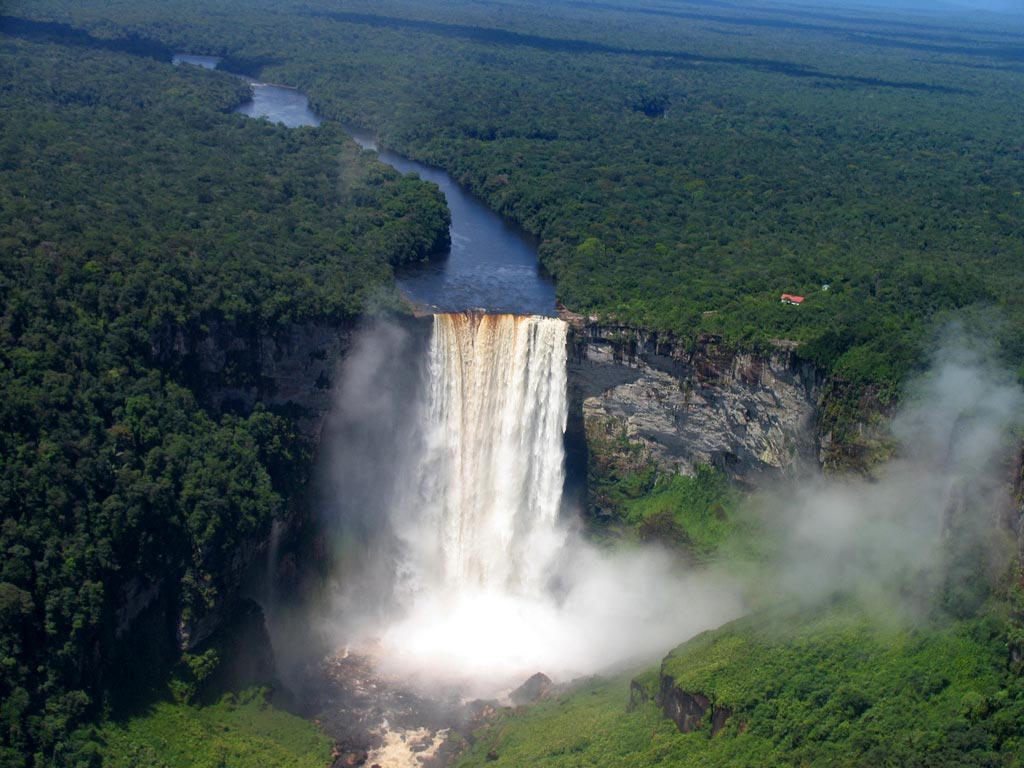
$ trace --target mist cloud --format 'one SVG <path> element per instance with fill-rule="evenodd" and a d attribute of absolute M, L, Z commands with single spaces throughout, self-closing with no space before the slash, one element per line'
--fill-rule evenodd
<path fill-rule="evenodd" d="M 412 426 L 423 417 L 423 398 L 429 376 L 423 352 L 430 326 L 379 324 L 363 332 L 346 360 L 336 409 L 324 449 L 323 507 L 334 528 L 338 576 L 322 628 L 334 644 L 376 649 L 384 670 L 423 680 L 453 682 L 476 695 L 494 695 L 538 671 L 563 680 L 627 663 L 652 663 L 686 638 L 739 616 L 746 609 L 739 565 L 723 561 L 715 570 L 683 568 L 673 554 L 648 546 L 610 553 L 590 544 L 569 520 L 549 533 L 551 541 L 539 543 L 537 563 L 547 586 L 541 595 L 490 585 L 440 590 L 407 567 L 411 540 L 430 531 L 416 526 L 419 509 L 405 482 L 432 437 Z M 820 600 L 839 593 L 851 595 L 881 618 L 933 615 L 936 608 L 954 613 L 975 611 L 991 583 L 1005 570 L 1010 543 L 998 523 L 1008 500 L 1009 460 L 1022 420 L 1024 397 L 1012 378 L 976 340 L 952 328 L 938 348 L 929 371 L 907 387 L 903 405 L 891 424 L 897 458 L 877 470 L 873 479 L 817 476 L 757 498 L 754 510 L 767 546 L 750 566 L 746 588 L 756 607 L 766 600 Z"/>
<path fill-rule="evenodd" d="M 443 584 L 431 575 L 438 551 L 430 508 L 447 466 L 449 450 L 425 421 L 432 410 L 426 402 L 438 361 L 425 354 L 427 327 L 380 324 L 364 330 L 346 361 L 324 450 L 323 508 L 332 528 L 338 571 L 332 599 L 322 627 L 335 644 L 377 653 L 382 671 L 430 681 L 453 683 L 476 695 L 491 696 L 515 686 L 539 670 L 560 681 L 598 672 L 625 661 L 653 663 L 682 640 L 737 616 L 744 610 L 735 583 L 725 575 L 681 569 L 677 558 L 655 547 L 605 553 L 586 541 L 571 519 L 549 529 L 540 526 L 523 540 L 528 541 L 526 582 Z M 506 409 L 494 429 L 508 429 L 511 412 Z M 542 335 L 539 328 L 527 336 L 536 342 Z"/>
<path fill-rule="evenodd" d="M 823 478 L 788 489 L 763 502 L 758 511 L 759 524 L 776 537 L 775 586 L 781 595 L 815 600 L 832 593 L 853 594 L 874 611 L 893 615 L 934 610 L 937 601 L 955 613 L 973 610 L 983 598 L 988 583 L 1002 575 L 1012 545 L 1000 518 L 1009 499 L 1010 456 L 1021 425 L 1024 397 L 1008 372 L 997 365 L 987 347 L 957 328 L 949 328 L 928 372 L 907 387 L 904 403 L 891 425 L 898 457 L 877 470 L 875 479 Z"/>

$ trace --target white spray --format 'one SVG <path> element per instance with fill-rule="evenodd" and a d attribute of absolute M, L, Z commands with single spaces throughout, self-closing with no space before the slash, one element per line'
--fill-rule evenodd
<path fill-rule="evenodd" d="M 429 360 L 429 380 L 423 420 L 424 447 L 408 484 L 412 495 L 400 500 L 400 507 L 414 515 L 401 532 L 421 582 L 455 592 L 494 589 L 537 597 L 544 588 L 545 570 L 563 542 L 558 519 L 563 480 L 563 437 L 566 421 L 566 325 L 559 320 L 540 317 L 456 314 L 436 316 Z"/>
<path fill-rule="evenodd" d="M 627 660 L 655 660 L 684 638 L 738 615 L 741 607 L 731 586 L 704 574 L 680 573 L 672 557 L 654 547 L 614 554 L 598 551 L 576 533 L 570 521 L 560 519 L 566 418 L 566 324 L 551 318 L 466 313 L 436 316 L 420 394 L 414 405 L 397 398 L 410 415 L 394 436 L 396 449 L 385 473 L 373 478 L 389 545 L 370 542 L 365 549 L 388 554 L 387 609 L 363 611 L 362 629 L 376 638 L 383 664 L 403 674 L 458 681 L 480 695 L 491 695 L 537 671 L 562 679 L 598 671 Z M 348 578 L 349 588 L 336 616 L 351 638 L 354 607 L 381 601 L 380 553 L 376 555 L 374 579 Z M 357 379 L 381 382 L 367 397 L 376 400 L 395 372 L 363 370 Z M 350 420 L 357 418 L 359 396 L 341 392 Z M 374 360 L 381 360 L 381 348 L 371 346 Z M 351 485 L 353 473 L 341 471 Z"/>

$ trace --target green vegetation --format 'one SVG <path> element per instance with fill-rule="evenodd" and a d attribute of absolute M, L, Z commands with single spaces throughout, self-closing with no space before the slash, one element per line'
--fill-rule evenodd
<path fill-rule="evenodd" d="M 604 420 L 593 418 L 587 421 L 587 517 L 592 535 L 598 539 L 656 541 L 677 548 L 692 559 L 701 560 L 716 556 L 737 531 L 736 509 L 740 500 L 740 493 L 730 486 L 725 474 L 706 466 L 699 467 L 695 477 L 659 471 L 643 444 L 630 439 L 623 424 L 614 419 Z"/>
<path fill-rule="evenodd" d="M 657 541 L 680 548 L 691 556 L 705 558 L 716 554 L 735 531 L 734 508 L 738 500 L 738 493 L 730 487 L 727 478 L 721 473 L 704 466 L 699 468 L 696 477 L 674 474 L 661 474 L 650 464 L 636 471 L 621 472 L 613 467 L 605 473 L 594 467 L 596 451 L 591 443 L 591 470 L 589 474 L 590 520 L 596 536 L 635 537 L 643 541 Z"/>
<path fill-rule="evenodd" d="M 539 237 L 542 263 L 557 277 L 560 299 L 570 308 L 629 325 L 679 333 L 714 332 L 734 346 L 759 347 L 778 337 L 800 341 L 800 353 L 835 375 L 834 400 L 824 422 L 835 438 L 837 465 L 855 463 L 874 449 L 858 444 L 862 405 L 895 399 L 907 374 L 919 365 L 934 320 L 993 308 L 1004 322 L 987 325 L 1013 368 L 1024 371 L 1024 278 L 1018 266 L 1024 259 L 1024 161 L 1014 149 L 1024 90 L 1020 66 L 1024 24 L 1018 16 L 992 21 L 948 15 L 899 17 L 839 8 L 827 13 L 781 4 L 521 2 L 513 12 L 482 2 L 240 0 L 91 3 L 17 0 L 6 10 L 10 16 L 70 24 L 107 44 L 145 40 L 155 47 L 225 56 L 223 66 L 303 88 L 320 114 L 375 132 L 382 144 L 444 169 L 493 207 Z M 806 296 L 800 308 L 779 304 L 782 291 Z"/>
<path fill-rule="evenodd" d="M 729 505 L 735 493 L 730 488 L 724 475 L 702 465 L 694 478 L 681 475 L 660 477 L 648 494 L 626 503 L 625 521 L 638 529 L 641 538 L 674 542 L 697 554 L 707 555 L 717 551 L 734 529 L 729 517 Z"/>
<path fill-rule="evenodd" d="M 662 674 L 671 676 L 678 690 L 705 695 L 711 706 L 727 708 L 731 713 L 722 731 L 712 736 L 710 715 L 698 730 L 684 735 L 653 701 L 660 677 L 652 671 L 638 678 L 635 685 L 646 690 L 648 701 L 630 708 L 627 679 L 592 682 L 560 698 L 521 713 L 509 713 L 480 731 L 458 766 L 575 766 L 596 765 L 664 766 L 811 765 L 854 766 L 1020 766 L 1024 747 L 1020 739 L 1024 716 L 1024 683 L 1019 666 L 1007 666 L 1007 624 L 996 614 L 963 622 L 913 627 L 898 626 L 842 603 L 813 610 L 781 610 L 752 616 L 695 638 L 674 651 L 663 664 Z"/>
<path fill-rule="evenodd" d="M 49 0 L 13 5 L 7 13 L 72 23 L 102 36 L 140 34 L 168 46 L 228 56 L 225 64 L 304 88 L 320 113 L 375 131 L 386 145 L 444 168 L 493 206 L 542 238 L 541 258 L 557 278 L 560 296 L 572 310 L 594 311 L 625 323 L 689 334 L 699 330 L 721 333 L 734 344 L 755 345 L 776 337 L 799 339 L 808 355 L 847 380 L 897 384 L 910 366 L 930 316 L 979 304 L 995 305 L 1020 329 L 1024 160 L 1013 150 L 1024 91 L 1019 65 L 1023 26 L 1018 17 L 995 23 L 946 16 L 873 18 L 856 9 L 819 13 L 791 6 L 627 3 L 580 4 L 518 3 L 514 12 L 477 2 L 269 2 L 83 3 Z M 1024 339 L 1016 329 L 1005 340 L 1016 365 L 1023 358 Z M 783 291 L 807 296 L 800 309 L 778 303 Z"/>
<path fill-rule="evenodd" d="M 231 601 L 236 557 L 284 514 L 308 468 L 308 448 L 287 412 L 215 412 L 178 358 L 156 359 L 160 338 L 201 336 L 216 322 L 273 333 L 299 321 L 350 318 L 368 303 L 395 308 L 392 269 L 442 246 L 447 218 L 437 191 L 372 163 L 335 125 L 293 131 L 226 113 L 245 96 L 237 79 L 159 61 L 170 50 L 224 55 L 226 67 L 301 87 L 321 114 L 377 132 L 383 144 L 440 167 L 541 239 L 540 253 L 569 308 L 683 336 L 706 330 L 750 348 L 784 337 L 831 374 L 823 417 L 843 445 L 862 413 L 892 404 L 934 321 L 994 307 L 1006 322 L 995 329 L 1007 360 L 1024 372 L 1024 156 L 1019 151 L 1024 28 L 940 17 L 872 19 L 856 11 L 701 3 L 521 3 L 303 0 L 8 0 L 2 11 L 11 17 L 69 24 L 75 31 L 0 23 L 0 139 L 0 766 L 89 765 L 99 760 L 79 726 L 103 714 L 118 688 L 133 689 L 181 656 L 175 633 Z M 958 622 L 881 629 L 851 607 L 760 615 L 694 640 L 666 662 L 677 682 L 733 712 L 724 732 L 681 734 L 650 702 L 625 715 L 626 681 L 592 682 L 566 698 L 508 718 L 484 731 L 462 764 L 547 765 L 1020 765 L 1023 695 L 1020 629 L 993 612 L 975 617 L 976 594 Z M 257 697 L 198 710 L 156 703 L 148 717 L 102 728 L 111 764 L 278 763 L 323 752 L 265 725 L 279 747 L 242 733 L 241 722 L 275 718 Z M 730 527 L 730 498 L 716 476 L 662 479 L 627 445 L 594 497 L 608 519 L 707 556 L 720 548 Z M 196 648 L 180 698 L 214 672 L 215 658 Z M 125 606 L 154 587 L 156 595 L 136 618 Z M 778 303 L 782 291 L 806 295 L 799 309 Z M 242 384 L 247 372 L 226 367 L 225 383 Z"/>
<path fill-rule="evenodd" d="M 246 556 L 269 535 L 272 520 L 285 514 L 309 469 L 309 448 L 290 414 L 261 407 L 226 414 L 204 407 L 206 396 L 169 338 L 200 339 L 213 323 L 272 335 L 303 319 L 339 324 L 370 302 L 397 307 L 391 266 L 429 253 L 447 238 L 447 212 L 437 189 L 400 176 L 368 158 L 336 128 L 290 130 L 226 112 L 248 95 L 236 78 L 100 49 L 0 39 L 0 511 L 0 766 L 77 764 L 73 729 L 174 662 L 191 629 L 203 618 L 232 607 Z M 228 362 L 221 385 L 246 386 L 245 372 Z"/>
<path fill-rule="evenodd" d="M 200 708 L 163 701 L 153 703 L 145 714 L 122 721 L 106 723 L 94 733 L 93 740 L 102 753 L 102 765 L 106 768 L 258 768 L 265 765 L 286 768 L 322 768 L 330 762 L 330 741 L 317 733 L 307 721 L 268 706 L 264 689 L 250 689 L 236 694 L 226 695 L 218 703 Z"/>

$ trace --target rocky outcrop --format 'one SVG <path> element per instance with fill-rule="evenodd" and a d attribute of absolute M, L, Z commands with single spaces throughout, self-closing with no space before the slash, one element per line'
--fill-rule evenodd
<path fill-rule="evenodd" d="M 637 679 L 633 679 L 630 683 L 630 691 L 629 702 L 627 706 L 627 712 L 633 712 L 639 709 L 648 703 L 650 699 L 647 687 Z"/>
<path fill-rule="evenodd" d="M 118 607 L 116 611 L 115 638 L 120 639 L 126 634 L 136 620 L 159 598 L 162 582 L 152 583 L 146 582 L 136 576 L 121 588 L 117 603 Z"/>
<path fill-rule="evenodd" d="M 542 673 L 538 672 L 533 675 L 519 687 L 512 692 L 509 698 L 513 705 L 520 706 L 534 704 L 548 697 L 551 690 L 552 683 L 551 679 Z"/>
<path fill-rule="evenodd" d="M 744 484 L 794 469 L 802 461 L 817 463 L 819 447 L 816 426 L 817 405 L 825 377 L 812 363 L 798 357 L 793 343 L 779 341 L 769 350 L 757 353 L 731 350 L 716 336 L 704 334 L 689 342 L 644 330 L 577 323 L 570 341 L 570 427 L 593 438 L 601 435 L 635 453 L 639 446 L 643 461 L 652 461 L 661 470 L 693 475 L 700 464 L 713 467 Z"/>
<path fill-rule="evenodd" d="M 681 733 L 690 733 L 702 728 L 706 719 L 710 715 L 712 737 L 718 734 L 724 727 L 732 712 L 727 708 L 712 705 L 707 697 L 697 692 L 688 692 L 678 687 L 670 675 L 662 673 L 660 690 L 656 698 L 656 703 L 661 707 L 665 717 L 673 721 Z"/>

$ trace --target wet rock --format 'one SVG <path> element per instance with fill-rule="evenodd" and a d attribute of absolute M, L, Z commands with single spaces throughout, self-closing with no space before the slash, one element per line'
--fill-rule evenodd
<path fill-rule="evenodd" d="M 485 700 L 477 699 L 467 703 L 464 708 L 465 718 L 467 722 L 481 724 L 492 721 L 501 708 L 501 704 L 496 700 Z"/>
<path fill-rule="evenodd" d="M 532 676 L 522 685 L 510 694 L 510 700 L 514 705 L 519 706 L 527 705 L 536 703 L 548 697 L 551 688 L 552 682 L 547 676 L 539 672 Z"/>
<path fill-rule="evenodd" d="M 434 737 L 428 732 L 426 732 L 417 737 L 411 738 L 407 742 L 409 750 L 414 754 L 429 751 L 434 745 Z"/>
<path fill-rule="evenodd" d="M 355 750 L 341 753 L 337 756 L 332 764 L 332 768 L 356 768 L 365 764 L 368 758 L 367 752 L 362 750 Z"/>

